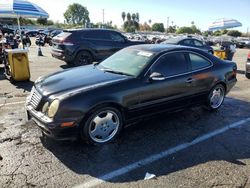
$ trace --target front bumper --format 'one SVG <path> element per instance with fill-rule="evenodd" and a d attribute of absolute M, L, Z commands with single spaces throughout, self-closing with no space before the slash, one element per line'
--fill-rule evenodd
<path fill-rule="evenodd" d="M 79 134 L 79 125 L 77 122 L 71 127 L 61 127 L 61 124 L 65 121 L 60 122 L 56 122 L 44 115 L 44 114 L 33 109 L 32 106 L 26 105 L 26 108 L 27 120 L 32 120 L 42 131 L 45 135 L 52 138 L 56 140 L 75 140 L 78 138 Z"/>

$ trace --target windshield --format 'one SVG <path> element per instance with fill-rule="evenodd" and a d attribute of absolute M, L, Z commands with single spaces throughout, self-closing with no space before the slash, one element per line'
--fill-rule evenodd
<path fill-rule="evenodd" d="M 120 74 L 128 75 L 136 77 L 141 73 L 144 68 L 149 62 L 153 57 L 154 54 L 152 52 L 142 51 L 134 49 L 124 49 L 116 53 L 98 65 L 98 68 L 105 71 Z"/>

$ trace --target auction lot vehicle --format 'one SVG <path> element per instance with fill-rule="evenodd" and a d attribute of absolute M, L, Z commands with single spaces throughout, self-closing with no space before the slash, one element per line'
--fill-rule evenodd
<path fill-rule="evenodd" d="M 199 49 L 181 46 L 157 44 L 152 45 L 142 45 L 132 46 L 121 50 L 100 63 L 68 69 L 63 71 L 39 78 L 35 83 L 31 93 L 27 98 L 26 104 L 26 108 L 28 119 L 33 119 L 41 129 L 45 135 L 58 139 L 74 139 L 80 136 L 83 140 L 93 144 L 103 144 L 112 141 L 118 134 L 124 126 L 128 125 L 150 116 L 165 112 L 173 112 L 188 107 L 196 105 L 205 105 L 208 110 L 218 110 L 223 103 L 225 96 L 237 82 L 236 75 L 237 70 L 236 63 L 222 60 Z"/>
<path fill-rule="evenodd" d="M 248 79 L 250 79 L 250 51 L 247 58 L 246 69 L 246 73 L 245 74 Z"/>
<path fill-rule="evenodd" d="M 206 52 L 213 54 L 214 52 L 212 47 L 206 44 L 202 41 L 192 37 L 176 37 L 174 38 L 170 38 L 163 42 L 161 43 L 166 44 L 181 45 L 186 46 L 198 48 Z"/>
<path fill-rule="evenodd" d="M 131 41 L 129 40 L 119 32 L 113 30 L 101 29 L 80 29 L 76 30 L 66 30 L 53 38 L 52 42 L 53 44 L 52 53 L 51 51 L 53 57 L 60 59 L 72 65 L 77 66 L 85 65 L 90 64 L 94 61 L 99 61 L 104 59 L 108 57 L 121 49 L 132 45 L 145 44 L 145 41 Z"/>

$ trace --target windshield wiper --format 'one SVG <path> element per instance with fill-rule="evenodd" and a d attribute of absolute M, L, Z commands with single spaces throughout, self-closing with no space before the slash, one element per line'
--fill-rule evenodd
<path fill-rule="evenodd" d="M 118 71 L 116 71 L 111 69 L 105 68 L 100 69 L 105 72 L 108 72 L 117 74 L 129 76 L 133 76 L 133 75 L 126 73 Z"/>

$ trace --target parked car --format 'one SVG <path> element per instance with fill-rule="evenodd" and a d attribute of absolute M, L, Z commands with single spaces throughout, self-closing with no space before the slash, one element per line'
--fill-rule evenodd
<path fill-rule="evenodd" d="M 140 44 L 144 44 L 144 41 L 132 41 L 128 40 L 125 36 L 118 32 L 113 30 L 101 29 L 82 29 L 80 30 L 67 30 L 58 35 L 53 38 L 52 43 L 53 41 L 52 56 L 54 57 L 63 60 L 69 64 L 73 65 L 78 66 L 89 64 L 95 61 L 100 61 L 108 57 L 123 48 L 133 45 Z"/>
<path fill-rule="evenodd" d="M 24 33 L 30 37 L 35 37 L 39 34 L 38 30 L 30 30 L 28 31 L 27 31 Z"/>
<path fill-rule="evenodd" d="M 195 105 L 206 105 L 209 110 L 218 110 L 223 103 L 225 95 L 230 91 L 237 81 L 236 76 L 237 69 L 235 63 L 223 61 L 212 55 L 198 49 L 180 46 L 155 44 L 153 45 L 142 45 L 132 46 L 121 50 L 100 63 L 69 69 L 40 78 L 36 81 L 31 93 L 27 99 L 26 108 L 29 119 L 32 118 L 47 136 L 59 139 L 73 139 L 79 136 L 88 143 L 99 144 L 103 144 L 109 142 L 115 138 L 124 126 L 153 115 L 164 112 L 171 112 Z"/>
<path fill-rule="evenodd" d="M 246 69 L 246 73 L 245 74 L 248 79 L 250 79 L 250 51 L 247 58 Z"/>
<path fill-rule="evenodd" d="M 214 52 L 212 47 L 208 45 L 204 42 L 195 38 L 191 37 L 177 37 L 173 38 L 170 38 L 164 41 L 163 44 L 169 44 L 180 45 L 192 47 L 198 48 L 206 52 L 213 54 Z"/>
<path fill-rule="evenodd" d="M 53 30 L 50 34 L 51 39 L 52 38 L 58 35 L 64 31 L 62 30 Z"/>

